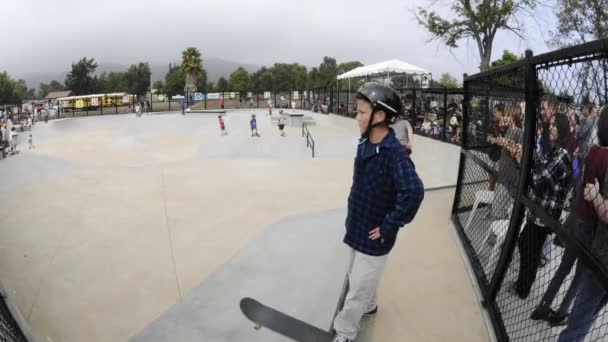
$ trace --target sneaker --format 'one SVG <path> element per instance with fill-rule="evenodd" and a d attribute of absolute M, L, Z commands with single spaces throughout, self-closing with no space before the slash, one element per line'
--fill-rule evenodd
<path fill-rule="evenodd" d="M 351 342 L 353 341 L 347 338 L 347 337 L 343 335 L 337 334 L 332 341 L 333 342 Z"/>
<path fill-rule="evenodd" d="M 547 320 L 551 311 L 553 311 L 551 309 L 545 306 L 538 306 L 532 313 L 530 318 L 533 320 Z"/>
<path fill-rule="evenodd" d="M 378 311 L 378 306 L 376 305 L 374 309 L 365 313 L 364 312 L 364 316 L 370 316 L 375 315 Z"/>
<path fill-rule="evenodd" d="M 551 327 L 562 326 L 566 325 L 567 324 L 568 314 L 562 314 L 558 312 L 551 310 L 551 311 L 547 317 L 546 320 L 548 322 Z"/>

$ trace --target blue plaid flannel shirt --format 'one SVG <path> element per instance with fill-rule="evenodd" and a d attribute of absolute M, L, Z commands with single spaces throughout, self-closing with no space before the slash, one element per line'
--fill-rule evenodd
<path fill-rule="evenodd" d="M 391 129 L 388 135 L 377 145 L 370 145 L 365 138 L 360 140 L 354 166 L 353 182 L 348 200 L 348 212 L 346 220 L 346 231 L 344 242 L 355 250 L 368 255 L 378 256 L 387 254 L 394 246 L 399 228 L 413 220 L 419 208 L 424 197 L 424 188 L 413 163 Z M 369 232 L 376 227 L 380 227 L 382 239 L 373 240 L 369 239 Z"/>

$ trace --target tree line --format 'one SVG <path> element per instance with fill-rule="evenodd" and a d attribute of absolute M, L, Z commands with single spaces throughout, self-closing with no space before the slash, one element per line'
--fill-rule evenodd
<path fill-rule="evenodd" d="M 277 63 L 250 73 L 241 67 L 233 71 L 226 80 L 223 76 L 214 83 L 208 80 L 200 52 L 197 48 L 187 48 L 182 53 L 182 64 L 170 65 L 163 80 L 155 82 L 152 88 L 162 93 L 181 94 L 186 90 L 209 91 L 274 91 L 335 86 L 336 76 L 362 65 L 359 61 L 351 61 L 338 64 L 335 58 L 325 56 L 319 66 L 309 69 L 298 63 Z M 479 69 L 484 70 L 513 62 L 523 57 L 504 50 L 502 57 L 491 62 L 493 44 L 497 31 L 509 31 L 523 38 L 522 15 L 528 15 L 539 4 L 539 0 L 517 0 L 504 2 L 480 3 L 462 0 L 455 0 L 448 15 L 440 15 L 433 11 L 431 6 L 427 8 L 418 8 L 416 15 L 418 22 L 430 32 L 433 39 L 441 40 L 448 48 L 458 47 L 459 42 L 470 38 L 477 44 L 481 61 Z M 27 99 L 44 98 L 49 92 L 69 89 L 76 95 L 107 92 L 125 92 L 142 95 L 150 90 L 150 64 L 142 62 L 132 65 L 124 72 L 112 72 L 96 75 L 97 62 L 86 57 L 73 64 L 69 73 L 63 83 L 57 80 L 40 84 L 38 91 L 28 87 L 24 80 L 14 80 L 5 72 L 0 73 L 0 104 L 18 104 Z M 547 44 L 556 49 L 608 36 L 608 20 L 604 20 L 608 11 L 608 0 L 558 0 L 554 8 L 557 24 L 555 31 L 551 31 Z M 457 87 L 461 84 L 455 76 L 445 73 L 437 80 L 430 80 L 429 87 Z M 411 76 L 393 77 L 393 87 L 420 87 L 420 80 Z M 350 89 L 356 89 L 362 81 L 352 80 Z M 343 90 L 348 89 L 348 82 L 341 82 L 337 85 Z"/>

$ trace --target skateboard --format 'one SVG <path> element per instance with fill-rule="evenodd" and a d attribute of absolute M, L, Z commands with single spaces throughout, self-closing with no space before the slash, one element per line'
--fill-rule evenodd
<path fill-rule="evenodd" d="M 263 326 L 277 333 L 296 341 L 303 342 L 330 342 L 335 338 L 333 334 L 283 313 L 267 306 L 251 298 L 243 298 L 240 302 L 240 308 L 244 315 L 251 321 L 256 324 L 255 328 L 258 329 Z"/>

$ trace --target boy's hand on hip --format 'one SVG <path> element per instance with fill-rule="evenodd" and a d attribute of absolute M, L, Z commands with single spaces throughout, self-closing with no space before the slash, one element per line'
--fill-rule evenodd
<path fill-rule="evenodd" d="M 369 232 L 369 239 L 374 240 L 381 239 L 381 243 L 383 243 L 384 239 L 382 238 L 381 237 L 380 227 L 377 227 Z"/>

